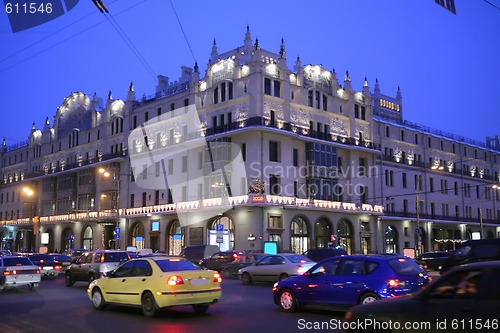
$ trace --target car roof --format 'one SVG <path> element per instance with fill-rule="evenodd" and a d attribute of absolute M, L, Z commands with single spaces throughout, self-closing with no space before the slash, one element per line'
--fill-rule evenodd
<path fill-rule="evenodd" d="M 375 260 L 386 261 L 391 260 L 396 258 L 411 259 L 411 258 L 398 254 L 354 254 L 350 255 L 346 255 L 337 257 L 331 257 L 337 259 L 341 258 L 344 259 L 371 259 Z"/>
<path fill-rule="evenodd" d="M 491 261 L 484 261 L 466 264 L 460 265 L 454 267 L 449 271 L 465 270 L 463 269 L 467 270 L 473 268 L 493 268 L 500 267 L 500 260 L 493 260 Z"/>

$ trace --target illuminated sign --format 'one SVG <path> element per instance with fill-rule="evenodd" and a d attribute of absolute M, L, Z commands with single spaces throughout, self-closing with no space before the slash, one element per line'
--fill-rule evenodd
<path fill-rule="evenodd" d="M 262 195 L 256 195 L 258 196 L 253 196 L 252 199 L 252 203 L 263 203 L 264 201 L 264 196 Z"/>

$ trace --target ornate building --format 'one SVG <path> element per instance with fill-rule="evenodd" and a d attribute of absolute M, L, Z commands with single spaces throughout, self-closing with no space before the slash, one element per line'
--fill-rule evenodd
<path fill-rule="evenodd" d="M 178 254 L 184 245 L 217 244 L 223 249 L 263 250 L 264 242 L 275 242 L 281 251 L 303 252 L 309 248 L 329 246 L 333 234 L 348 252 L 402 252 L 406 248 L 424 250 L 448 248 L 457 240 L 472 237 L 475 231 L 482 231 L 485 237 L 496 237 L 500 231 L 499 193 L 492 188 L 499 182 L 498 136 L 485 145 L 403 121 L 401 91 L 394 98 L 381 94 L 378 81 L 372 94 L 366 79 L 360 91 L 354 91 L 347 71 L 340 84 L 336 73 L 316 65 L 303 65 L 298 57 L 292 69 L 288 68 L 285 44 L 282 40 L 277 54 L 260 48 L 258 39 L 253 40 L 247 27 L 243 46 L 219 54 L 215 40 L 205 74 L 201 75 L 198 68 L 181 67 L 180 79 L 172 84 L 167 77 L 159 76 L 155 94 L 137 99 L 132 83 L 125 101 L 112 99 L 111 91 L 105 102 L 80 92 L 71 94 L 58 109 L 52 127 L 47 119 L 42 131 L 33 126 L 27 142 L 8 147 L 5 140 L 0 152 L 0 244 L 15 251 L 28 251 L 46 245 L 49 250 L 75 248 L 109 248 L 133 246 Z"/>

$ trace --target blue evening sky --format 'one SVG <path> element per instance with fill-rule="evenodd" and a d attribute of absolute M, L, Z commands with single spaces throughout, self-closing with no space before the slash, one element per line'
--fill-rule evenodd
<path fill-rule="evenodd" d="M 486 137 L 500 134 L 499 108 L 500 82 L 500 9 L 500 0 L 455 0 L 457 15 L 452 14 L 431 0 L 372 0 L 276 1 L 272 0 L 236 1 L 216 1 L 172 0 L 202 74 L 205 70 L 214 37 L 220 54 L 243 44 L 247 23 L 254 40 L 258 36 L 261 48 L 278 52 L 281 38 L 285 39 L 288 67 L 292 69 L 298 54 L 304 64 L 320 64 L 328 70 L 335 69 L 341 84 L 346 70 L 350 73 L 353 89 L 360 91 L 366 75 L 372 92 L 377 77 L 383 94 L 395 96 L 399 85 L 402 91 L 404 118 L 409 121 L 484 142 Z M 91 0 L 81 0 L 71 11 L 49 22 L 25 31 L 12 33 L 5 11 L 0 14 L 0 98 L 1 103 L 0 140 L 6 139 L 9 146 L 27 140 L 33 121 L 40 130 L 47 116 L 52 126 L 57 108 L 70 93 L 79 91 L 105 99 L 110 89 L 115 99 L 125 99 L 132 80 L 138 98 L 154 93 L 158 74 L 166 75 L 174 82 L 180 75 L 180 65 L 193 66 L 195 61 L 186 42 L 169 0 L 103 0 L 110 12 L 107 18 L 96 9 Z M 132 50 L 144 57 L 142 63 Z M 122 30 L 127 37 L 119 37 Z"/>

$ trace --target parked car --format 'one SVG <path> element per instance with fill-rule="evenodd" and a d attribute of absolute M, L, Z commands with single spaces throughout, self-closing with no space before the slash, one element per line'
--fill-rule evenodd
<path fill-rule="evenodd" d="M 72 262 L 77 260 L 83 253 L 88 252 L 88 250 L 79 248 L 74 248 L 76 249 L 71 249 L 65 254 L 68 255 L 70 257 Z"/>
<path fill-rule="evenodd" d="M 312 260 L 302 255 L 291 253 L 280 253 L 282 254 L 268 255 L 264 257 L 259 261 L 252 265 L 239 269 L 238 274 L 239 279 L 245 284 L 251 284 L 254 282 L 274 282 L 285 279 L 291 276 L 301 275 L 302 274 L 315 264 Z"/>
<path fill-rule="evenodd" d="M 423 269 L 428 270 L 434 270 L 439 271 L 444 263 L 448 258 L 451 254 L 451 252 L 445 251 L 437 251 L 435 252 L 427 252 L 420 255 L 414 258 L 417 264 L 419 264 Z"/>
<path fill-rule="evenodd" d="M 101 278 L 90 283 L 88 290 L 88 295 L 95 309 L 101 310 L 108 304 L 126 305 L 140 307 L 145 317 L 152 317 L 161 309 L 174 306 L 190 305 L 196 313 L 205 313 L 210 305 L 218 302 L 221 297 L 221 286 L 222 278 L 218 272 L 203 269 L 186 259 L 156 256 L 133 259 L 122 264 L 114 271 Z"/>
<path fill-rule="evenodd" d="M 495 238 L 491 239 L 468 240 L 460 244 L 458 248 L 449 257 L 442 265 L 441 273 L 443 273 L 453 267 L 460 265 L 483 261 L 489 261 L 500 260 L 500 238 Z"/>
<path fill-rule="evenodd" d="M 400 296 L 418 291 L 432 280 L 424 270 L 411 259 L 397 256 L 371 255 L 351 255 L 326 259 L 316 264 L 304 274 L 277 282 L 273 287 L 274 303 L 280 307 L 282 311 L 291 312 L 305 306 L 339 309 L 344 310 L 355 305 L 372 302 L 379 299 Z"/>
<path fill-rule="evenodd" d="M 196 245 L 194 246 L 187 246 L 181 251 L 180 256 L 185 258 L 189 260 L 194 263 L 199 264 L 200 260 L 207 258 L 219 251 L 219 247 L 215 245 Z"/>
<path fill-rule="evenodd" d="M 0 256 L 0 290 L 9 287 L 28 286 L 30 290 L 33 290 L 39 286 L 41 279 L 40 269 L 30 261 L 27 257 L 21 256 Z"/>
<path fill-rule="evenodd" d="M 303 255 L 307 257 L 316 262 L 318 262 L 322 260 L 327 258 L 346 255 L 348 254 L 346 250 L 342 249 L 328 248 L 311 248 L 303 253 Z"/>
<path fill-rule="evenodd" d="M 500 289 L 497 284 L 500 279 L 500 261 L 490 261 L 470 264 L 456 267 L 432 282 L 428 287 L 413 294 L 405 297 L 382 300 L 373 304 L 368 304 L 354 307 L 347 312 L 345 316 L 346 321 L 353 324 L 349 332 L 373 332 L 374 325 L 381 327 L 389 327 L 389 321 L 392 328 L 400 326 L 402 332 L 407 332 L 408 323 L 421 325 L 414 332 L 420 331 L 439 332 L 471 332 L 488 331 L 488 326 L 497 331 L 498 325 L 498 310 L 500 306 Z M 360 321 L 365 323 L 364 331 L 357 325 Z M 384 332 L 391 332 L 391 330 L 384 330 Z"/>
<path fill-rule="evenodd" d="M 71 258 L 68 256 L 60 254 L 50 254 L 35 253 L 27 255 L 27 256 L 33 264 L 38 266 L 40 270 L 42 277 L 50 278 L 51 279 L 55 279 L 59 274 L 64 273 L 65 269 L 71 264 Z"/>
<path fill-rule="evenodd" d="M 100 278 L 104 273 L 109 272 L 117 268 L 120 263 L 130 259 L 130 257 L 126 250 L 98 250 L 96 251 L 91 251 L 83 253 L 74 263 L 68 266 L 65 273 L 65 284 L 69 287 L 73 286 L 76 281 L 84 281 L 89 283 L 96 279 Z"/>
<path fill-rule="evenodd" d="M 238 270 L 244 267 L 246 267 L 254 264 L 263 258 L 263 257 L 269 255 L 262 253 L 242 253 L 237 255 L 234 261 L 228 263 L 223 265 L 221 272 L 224 278 L 238 278 Z"/>
<path fill-rule="evenodd" d="M 244 251 L 220 251 L 215 253 L 209 257 L 201 260 L 199 262 L 200 267 L 211 270 L 222 271 L 222 267 L 226 264 L 232 262 L 240 255 L 244 255 Z"/>

